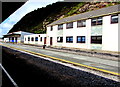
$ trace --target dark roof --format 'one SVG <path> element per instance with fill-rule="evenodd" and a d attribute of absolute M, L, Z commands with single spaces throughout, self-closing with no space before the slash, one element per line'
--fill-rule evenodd
<path fill-rule="evenodd" d="M 16 35 L 20 35 L 22 34 L 11 33 L 10 34 L 2 35 L 5 36 Z"/>
<path fill-rule="evenodd" d="M 21 35 L 19 34 L 12 33 L 10 34 L 3 35 L 3 39 L 4 38 L 14 35 Z"/>
<path fill-rule="evenodd" d="M 60 24 L 68 22 L 70 22 L 82 19 L 86 19 L 95 17 L 99 16 L 108 15 L 106 14 L 111 14 L 115 13 L 120 12 L 120 5 L 116 5 L 108 7 L 107 7 L 96 10 L 83 13 L 76 15 L 68 17 L 61 19 L 58 20 L 48 25 L 49 26 L 53 25 Z"/>

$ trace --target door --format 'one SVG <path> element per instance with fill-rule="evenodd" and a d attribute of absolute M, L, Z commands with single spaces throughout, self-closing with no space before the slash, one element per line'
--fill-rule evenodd
<path fill-rule="evenodd" d="M 44 37 L 44 44 L 46 44 L 46 37 Z"/>
<path fill-rule="evenodd" d="M 15 41 L 17 44 L 17 37 L 15 37 Z"/>
<path fill-rule="evenodd" d="M 10 43 L 10 39 L 11 39 L 9 36 L 9 41 Z"/>
<path fill-rule="evenodd" d="M 52 42 L 53 38 L 51 36 L 50 38 L 50 45 L 52 45 Z"/>
<path fill-rule="evenodd" d="M 12 37 L 12 42 L 14 42 L 14 37 Z"/>

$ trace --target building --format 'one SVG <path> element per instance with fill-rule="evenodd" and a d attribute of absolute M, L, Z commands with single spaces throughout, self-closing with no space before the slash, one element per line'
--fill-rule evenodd
<path fill-rule="evenodd" d="M 27 44 L 31 44 L 42 45 L 46 44 L 46 34 L 32 34 L 30 35 L 25 35 L 24 38 L 24 43 Z"/>
<path fill-rule="evenodd" d="M 120 5 L 114 5 L 116 6 L 112 6 L 104 8 L 103 8 L 96 10 L 87 12 L 72 16 L 61 19 L 58 20 L 52 23 L 47 26 L 47 45 L 50 46 L 71 47 L 74 48 L 90 49 L 94 49 L 110 51 L 118 51 L 118 28 L 119 30 L 118 26 L 120 25 L 120 21 L 117 20 L 120 20 Z"/>
<path fill-rule="evenodd" d="M 0 42 L 3 42 L 3 40 L 4 39 L 0 38 Z"/>
<path fill-rule="evenodd" d="M 31 33 L 22 31 L 18 31 L 16 32 L 9 33 L 5 35 L 4 36 L 4 42 L 8 42 L 17 43 L 23 43 L 24 41 L 24 35 L 29 35 L 34 33 Z"/>

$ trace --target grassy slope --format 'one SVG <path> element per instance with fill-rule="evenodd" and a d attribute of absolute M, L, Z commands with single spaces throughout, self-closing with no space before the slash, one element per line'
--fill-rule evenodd
<path fill-rule="evenodd" d="M 99 3 L 92 3 L 78 2 L 80 3 L 76 2 L 59 2 L 55 3 L 51 5 L 49 5 L 43 8 L 38 9 L 29 13 L 26 15 L 16 24 L 14 26 L 10 31 L 10 32 L 19 31 L 25 31 L 35 33 L 45 33 L 46 31 L 46 25 L 49 24 L 58 19 L 61 18 L 70 16 L 74 14 L 78 14 L 84 12 L 89 11 L 89 9 L 84 9 L 85 7 L 83 6 L 90 4 L 88 5 L 92 4 L 90 5 L 96 5 Z M 113 3 L 109 3 L 105 6 L 111 6 L 112 4 Z M 82 7 L 83 11 L 79 11 Z"/>

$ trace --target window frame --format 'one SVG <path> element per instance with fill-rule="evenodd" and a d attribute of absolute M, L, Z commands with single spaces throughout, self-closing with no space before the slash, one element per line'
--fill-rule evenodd
<path fill-rule="evenodd" d="M 40 41 L 42 42 L 43 37 L 40 37 Z"/>
<path fill-rule="evenodd" d="M 53 26 L 50 26 L 50 31 L 53 31 Z"/>
<path fill-rule="evenodd" d="M 103 17 L 96 17 L 97 18 L 92 18 L 91 21 L 91 26 L 93 26 L 102 25 L 103 23 Z M 101 18 L 101 22 L 99 24 L 99 19 Z M 95 20 L 95 23 L 93 23 L 93 20 Z"/>
<path fill-rule="evenodd" d="M 85 36 L 77 36 L 77 41 L 75 42 L 80 43 L 86 43 L 86 37 Z M 78 41 L 78 38 L 80 37 L 81 41 Z M 84 37 L 84 41 L 82 41 L 83 39 Z"/>
<path fill-rule="evenodd" d="M 63 28 L 63 24 L 59 24 L 58 26 L 58 30 L 62 30 Z M 62 26 L 62 27 L 61 28 L 61 26 Z"/>
<path fill-rule="evenodd" d="M 25 36 L 25 40 L 26 42 L 26 38 Z"/>
<path fill-rule="evenodd" d="M 30 37 L 28 37 L 28 41 L 30 41 Z"/>
<path fill-rule="evenodd" d="M 86 27 L 86 20 L 78 20 L 77 23 L 77 28 L 82 27 Z M 81 23 L 81 25 L 78 24 Z M 85 26 L 84 24 L 85 21 Z"/>
<path fill-rule="evenodd" d="M 38 37 L 35 37 L 35 41 L 38 41 Z M 36 40 L 36 38 L 37 38 L 37 39 Z"/>
<path fill-rule="evenodd" d="M 119 14 L 113 14 L 115 15 L 111 15 L 111 24 L 115 24 L 119 22 Z M 113 16 L 118 16 L 117 21 L 118 22 L 112 21 L 112 17 L 115 17 Z"/>
<path fill-rule="evenodd" d="M 66 23 L 66 29 L 68 29 L 73 28 L 73 22 L 68 22 L 70 23 Z M 68 26 L 71 25 L 72 25 L 72 26 Z"/>
<path fill-rule="evenodd" d="M 34 41 L 34 37 L 31 37 L 31 41 Z"/>
<path fill-rule="evenodd" d="M 73 43 L 73 36 L 66 36 L 66 43 Z M 68 37 L 69 39 L 69 41 L 67 41 L 67 39 Z M 72 41 L 70 41 L 71 37 L 72 39 Z"/>
<path fill-rule="evenodd" d="M 102 36 L 95 36 L 91 36 L 91 44 L 102 44 L 102 40 Z M 99 37 L 101 38 L 101 40 L 97 40 L 98 38 Z M 97 38 L 93 40 L 92 38 L 94 38 L 92 37 Z"/>
<path fill-rule="evenodd" d="M 63 37 L 57 37 L 57 41 L 58 43 L 62 43 L 63 41 Z M 60 41 L 58 41 L 58 38 L 60 38 Z"/>

